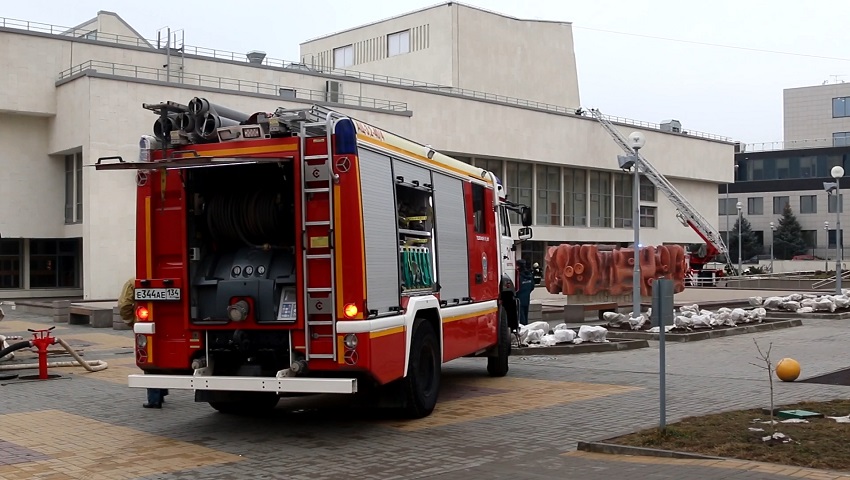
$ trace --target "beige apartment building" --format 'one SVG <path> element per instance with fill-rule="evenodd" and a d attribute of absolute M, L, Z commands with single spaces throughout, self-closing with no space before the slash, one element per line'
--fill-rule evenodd
<path fill-rule="evenodd" d="M 617 155 L 623 153 L 597 121 L 574 111 L 581 105 L 570 23 L 519 20 L 451 2 L 302 43 L 301 58 L 290 62 L 266 57 L 264 52 L 227 52 L 186 45 L 172 33 L 147 40 L 113 12 L 99 12 L 95 18 L 71 29 L 0 17 L 3 73 L 0 77 L 0 164 L 4 172 L 0 216 L 0 298 L 71 296 L 94 300 L 115 298 L 123 282 L 134 274 L 135 176 L 131 172 L 95 171 L 92 166 L 100 156 L 136 156 L 140 134 L 150 134 L 156 116 L 141 108 L 141 102 L 186 101 L 197 95 L 246 113 L 319 103 L 494 171 L 502 180 L 513 200 L 531 205 L 535 214 L 534 239 L 520 247 L 524 257 L 541 262 L 545 246 L 569 242 L 629 243 L 631 238 L 631 180 L 618 169 Z M 732 181 L 734 146 L 728 138 L 696 132 L 679 132 L 655 123 L 616 118 L 624 134 L 640 129 L 648 140 L 642 152 L 708 218 L 717 218 L 717 185 Z M 700 242 L 696 234 L 678 222 L 673 206 L 646 181 L 641 189 L 642 242 L 649 244 Z"/>

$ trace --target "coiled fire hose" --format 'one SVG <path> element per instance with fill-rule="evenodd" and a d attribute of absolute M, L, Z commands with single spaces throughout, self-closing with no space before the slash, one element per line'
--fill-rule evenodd
<path fill-rule="evenodd" d="M 83 366 L 88 372 L 97 372 L 105 369 L 109 366 L 105 361 L 99 360 L 85 361 L 65 341 L 60 338 L 56 338 L 56 343 L 60 344 L 76 361 L 47 362 L 47 368 Z M 6 348 L 0 350 L 0 361 L 4 357 L 17 350 L 33 347 L 34 345 L 32 341 L 28 340 L 13 344 Z M 40 367 L 37 362 L 30 364 L 16 364 L 0 365 L 0 371 L 24 369 L 32 369 Z"/>

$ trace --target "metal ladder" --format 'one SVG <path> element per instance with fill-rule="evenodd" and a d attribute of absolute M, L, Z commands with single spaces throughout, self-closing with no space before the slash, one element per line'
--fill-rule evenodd
<path fill-rule="evenodd" d="M 690 226 L 716 246 L 720 254 L 725 255 L 727 265 L 735 271 L 728 254 L 728 249 L 719 231 L 693 207 L 681 193 L 644 157 L 638 153 L 640 170 L 669 200 L 677 210 L 676 216 L 684 226 Z M 636 153 L 627 140 L 605 116 L 597 109 L 591 109 L 591 114 L 606 130 L 623 150 L 630 155 L 635 155 Z"/>
<path fill-rule="evenodd" d="M 301 224 L 303 228 L 302 263 L 303 267 L 305 318 L 305 360 L 316 359 L 335 359 L 337 355 L 336 328 L 336 294 L 334 228 L 334 208 L 333 187 L 338 177 L 332 170 L 332 138 L 334 117 L 344 117 L 334 111 L 313 109 L 307 112 L 300 123 L 299 139 L 301 156 L 300 167 L 302 193 Z M 306 155 L 307 139 L 323 135 L 326 139 L 327 150 L 325 154 L 315 155 Z M 313 202 L 326 200 L 328 204 L 326 215 L 314 216 L 308 219 L 308 205 Z M 310 277 L 310 271 L 330 271 L 330 284 L 313 284 Z M 317 228 L 327 237 L 327 243 L 312 245 L 308 232 L 315 232 Z M 315 353 L 312 343 L 321 339 L 329 339 L 330 348 L 315 348 Z"/>

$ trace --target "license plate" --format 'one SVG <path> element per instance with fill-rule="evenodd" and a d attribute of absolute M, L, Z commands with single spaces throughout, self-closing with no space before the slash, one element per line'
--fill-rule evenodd
<path fill-rule="evenodd" d="M 178 288 L 137 288 L 134 293 L 134 299 L 138 301 L 168 300 L 171 301 L 181 299 L 181 290 Z"/>

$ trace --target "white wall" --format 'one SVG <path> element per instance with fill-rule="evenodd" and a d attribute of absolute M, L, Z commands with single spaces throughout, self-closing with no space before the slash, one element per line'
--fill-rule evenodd
<path fill-rule="evenodd" d="M 783 93 L 784 101 L 784 138 L 785 142 L 818 139 L 832 139 L 832 134 L 838 132 L 850 132 L 850 117 L 832 118 L 832 99 L 836 97 L 850 97 L 850 83 L 843 83 L 785 89 Z M 830 142 L 827 146 L 831 146 Z"/>

